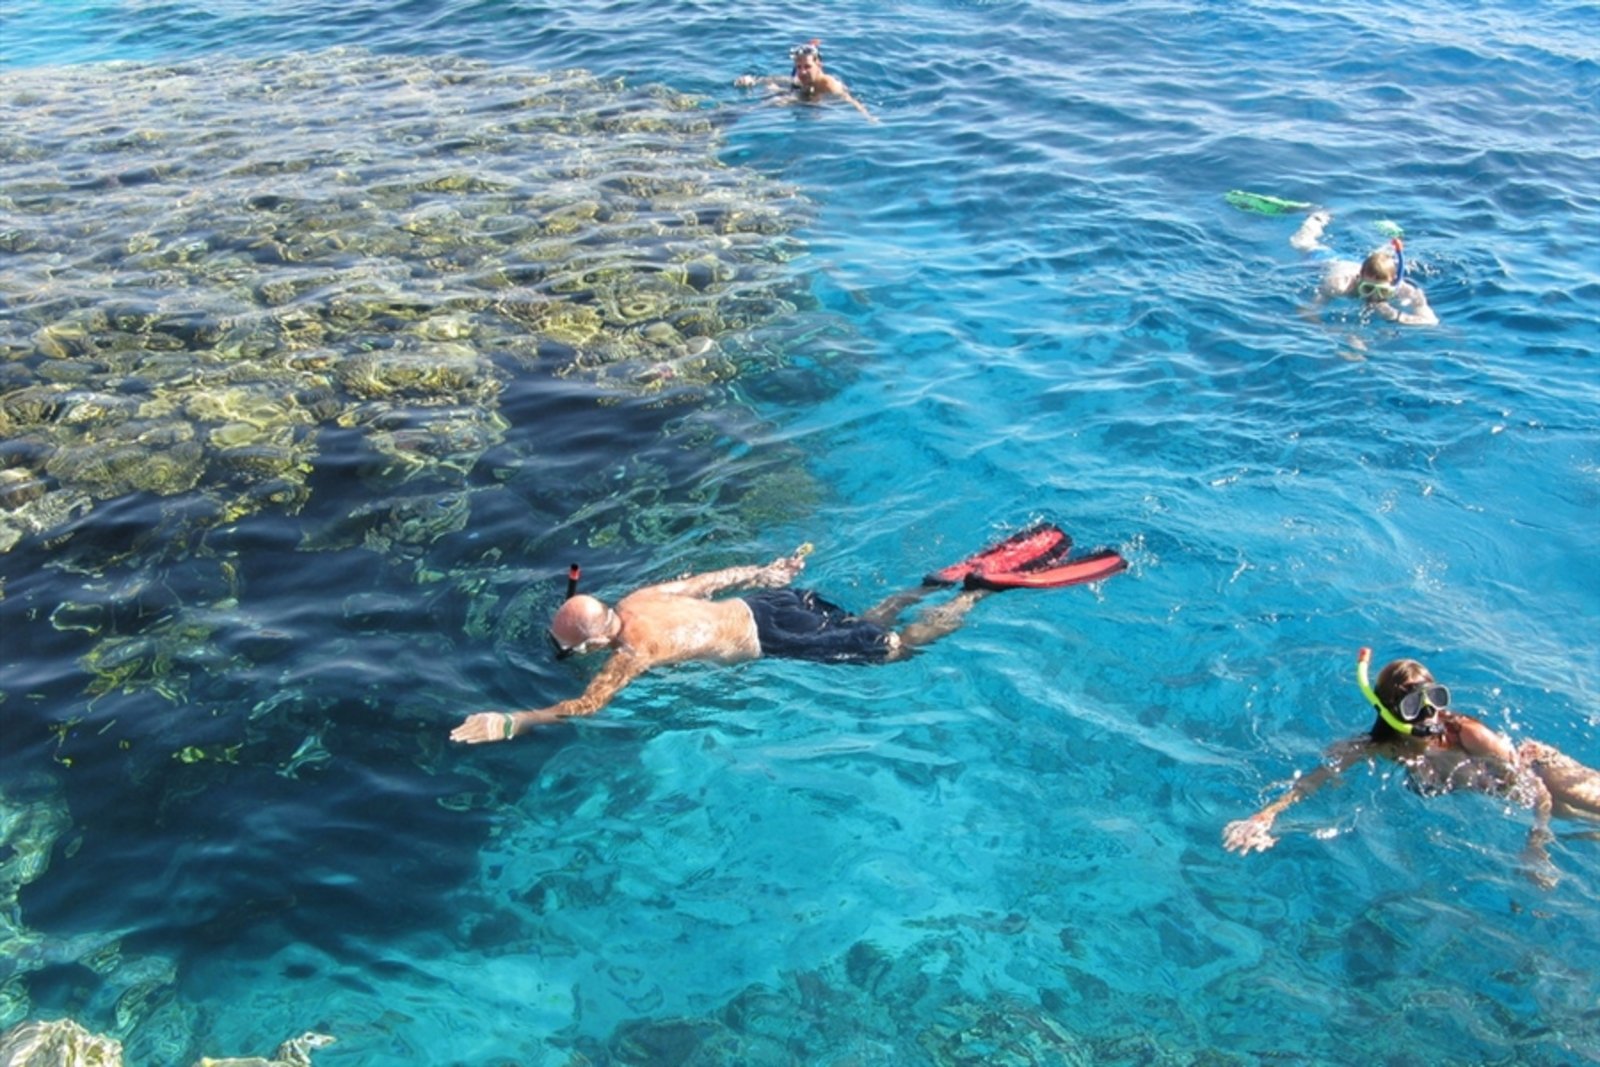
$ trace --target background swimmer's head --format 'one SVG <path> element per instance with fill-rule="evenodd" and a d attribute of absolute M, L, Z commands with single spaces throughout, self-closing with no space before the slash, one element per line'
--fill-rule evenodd
<path fill-rule="evenodd" d="M 549 635 L 556 648 L 558 657 L 588 652 L 609 643 L 619 623 L 612 609 L 596 598 L 588 595 L 577 595 L 568 599 L 553 617 Z"/>
<path fill-rule="evenodd" d="M 1435 679 L 1429 670 L 1418 661 L 1410 659 L 1399 659 L 1386 664 L 1379 673 L 1373 692 L 1391 713 L 1397 714 L 1403 698 L 1417 688 L 1435 684 Z M 1370 736 L 1374 740 L 1393 740 L 1402 736 L 1379 714 L 1372 727 Z M 1418 729 L 1416 733 L 1427 733 Z M 1431 713 L 1424 718 L 1431 718 Z"/>
<path fill-rule="evenodd" d="M 1357 285 L 1357 295 L 1368 300 L 1385 300 L 1392 296 L 1398 284 L 1398 268 L 1395 254 L 1389 248 L 1380 248 L 1369 254 L 1361 264 Z"/>
<path fill-rule="evenodd" d="M 792 74 L 796 77 L 804 76 L 808 80 L 822 71 L 822 58 L 820 52 L 820 39 L 814 39 L 809 42 L 791 49 L 791 59 L 793 66 Z"/>

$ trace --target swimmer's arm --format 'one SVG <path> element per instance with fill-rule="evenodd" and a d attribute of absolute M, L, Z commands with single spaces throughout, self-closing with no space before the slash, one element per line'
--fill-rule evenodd
<path fill-rule="evenodd" d="M 762 87 L 775 90 L 787 88 L 789 83 L 787 78 L 776 76 L 759 76 L 747 74 L 734 79 L 734 86 L 740 88 L 751 88 Z"/>
<path fill-rule="evenodd" d="M 1326 226 L 1331 220 L 1331 214 L 1325 211 L 1319 210 L 1314 212 L 1305 219 L 1290 239 L 1290 245 L 1298 251 L 1311 252 L 1323 247 L 1321 240 Z"/>
<path fill-rule="evenodd" d="M 508 740 L 525 732 L 532 726 L 555 723 L 567 718 L 589 716 L 606 706 L 617 693 L 650 667 L 650 661 L 621 651 L 614 653 L 580 696 L 545 708 L 513 712 L 483 712 L 469 716 L 451 732 L 451 741 L 472 744 Z"/>
<path fill-rule="evenodd" d="M 1308 305 L 1303 306 L 1300 310 L 1301 316 L 1310 321 L 1315 322 L 1320 320 L 1323 305 L 1333 299 L 1348 296 L 1352 293 L 1360 265 L 1339 261 L 1330 266 L 1319 280 L 1317 289 Z"/>
<path fill-rule="evenodd" d="M 1297 777 L 1289 789 L 1252 816 L 1229 824 L 1223 834 L 1225 849 L 1243 854 L 1253 851 L 1264 851 L 1276 844 L 1277 840 L 1270 832 L 1278 815 L 1293 804 L 1314 794 L 1327 782 L 1370 753 L 1370 744 L 1364 737 L 1336 746 L 1330 753 L 1331 761 L 1320 765 L 1310 773 Z"/>
<path fill-rule="evenodd" d="M 1554 866 L 1550 861 L 1547 846 L 1554 836 L 1549 828 L 1553 810 L 1553 798 L 1546 784 L 1535 770 L 1529 769 L 1526 773 L 1524 784 L 1532 798 L 1535 815 L 1534 826 L 1530 829 L 1525 846 L 1520 858 L 1525 876 L 1542 888 L 1549 889 L 1555 886 L 1557 877 Z"/>
<path fill-rule="evenodd" d="M 689 576 L 643 589 L 638 593 L 655 593 L 700 598 L 710 597 L 724 590 L 736 588 L 773 588 L 788 585 L 804 567 L 803 552 L 787 557 L 781 557 L 766 565 L 749 565 Z"/>
<path fill-rule="evenodd" d="M 847 91 L 843 93 L 844 98 L 862 115 L 871 123 L 876 123 L 879 121 L 863 104 Z"/>
<path fill-rule="evenodd" d="M 836 78 L 831 78 L 829 85 L 830 90 L 854 107 L 857 111 L 870 121 L 876 124 L 877 120 L 868 110 L 848 89 L 843 82 Z"/>
<path fill-rule="evenodd" d="M 1382 302 L 1375 305 L 1375 312 L 1387 320 L 1398 324 L 1417 326 L 1430 326 L 1439 324 L 1438 316 L 1429 305 L 1423 290 L 1409 282 L 1404 282 L 1396 298 L 1410 309 L 1402 310 L 1389 301 Z"/>

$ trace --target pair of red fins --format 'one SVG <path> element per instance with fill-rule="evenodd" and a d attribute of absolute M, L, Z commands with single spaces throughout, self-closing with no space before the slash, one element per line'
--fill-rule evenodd
<path fill-rule="evenodd" d="M 1074 559 L 1066 558 L 1072 546 L 1071 536 L 1052 523 L 1039 523 L 1010 536 L 955 564 L 925 576 L 924 585 L 947 586 L 960 583 L 967 589 L 1055 588 L 1101 580 L 1127 569 L 1128 562 L 1114 550 L 1104 550 Z"/>

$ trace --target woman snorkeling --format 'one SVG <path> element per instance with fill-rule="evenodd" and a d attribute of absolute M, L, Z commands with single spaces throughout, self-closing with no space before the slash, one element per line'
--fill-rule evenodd
<path fill-rule="evenodd" d="M 1223 832 L 1224 847 L 1242 854 L 1271 848 L 1278 840 L 1270 833 L 1277 815 L 1358 761 L 1384 758 L 1404 767 L 1410 786 L 1425 797 L 1463 789 L 1511 799 L 1535 811 L 1535 822 L 1522 857 L 1532 878 L 1542 886 L 1552 886 L 1556 880 L 1546 849 L 1552 816 L 1600 822 L 1600 773 L 1535 740 L 1515 747 L 1509 738 L 1474 718 L 1450 709 L 1450 694 L 1421 663 L 1410 659 L 1393 660 L 1380 671 L 1375 688 L 1368 681 L 1370 650 L 1362 648 L 1357 661 L 1358 684 L 1377 715 L 1368 734 L 1337 744 L 1329 750 L 1327 763 L 1298 778 L 1282 795 L 1248 818 L 1230 823 Z"/>

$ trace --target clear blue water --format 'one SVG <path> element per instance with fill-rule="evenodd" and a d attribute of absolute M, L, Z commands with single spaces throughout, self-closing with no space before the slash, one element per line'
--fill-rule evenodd
<path fill-rule="evenodd" d="M 585 412 L 586 434 L 522 433 L 550 477 L 619 488 L 579 518 L 480 505 L 462 536 L 508 547 L 468 597 L 355 550 L 295 554 L 276 523 L 241 524 L 223 647 L 257 650 L 175 700 L 151 691 L 91 700 L 75 635 L 44 625 L 56 603 L 88 595 L 137 600 L 137 570 L 75 571 L 37 538 L 4 555 L 4 780 L 10 795 L 61 799 L 71 816 L 21 894 L 4 1018 L 70 1016 L 124 1039 L 134 1064 L 262 1052 L 308 1028 L 336 1035 L 320 1064 L 808 1063 L 1600 1062 L 1600 844 L 1567 831 L 1552 847 L 1560 884 L 1537 890 L 1516 868 L 1529 816 L 1483 796 L 1420 799 L 1383 770 L 1364 770 L 1284 816 L 1278 848 L 1246 859 L 1223 852 L 1219 832 L 1368 721 L 1350 669 L 1358 646 L 1421 658 L 1489 723 L 1600 766 L 1600 508 L 1600 140 L 1600 10 L 1589 4 L 1388 6 L 963 3 L 864 4 L 799 20 L 788 5 L 463 3 L 106 4 L 6 2 L 0 76 L 82 78 L 84 64 L 269 58 L 335 46 L 535 70 L 566 68 L 696 94 L 725 119 L 719 158 L 802 193 L 806 327 L 779 334 L 794 369 L 731 384 L 694 448 L 633 408 Z M 904 666 L 859 672 L 777 662 L 678 670 L 637 684 L 599 719 L 486 751 L 447 748 L 441 737 L 466 710 L 550 702 L 579 690 L 592 667 L 554 663 L 472 625 L 490 593 L 538 622 L 576 550 L 597 593 L 816 542 L 806 583 L 860 605 L 1037 516 L 1125 552 L 1133 569 L 1099 587 L 993 598 L 950 640 Z M 1334 212 L 1330 244 L 1356 257 L 1395 219 L 1443 325 L 1404 331 L 1336 309 L 1316 323 L 1299 316 L 1319 268 L 1287 245 L 1297 219 L 1240 213 L 1222 199 L 1234 187 L 1314 202 Z M 700 520 L 651 539 L 626 526 L 632 509 L 796 456 L 819 491 L 800 517 L 752 530 L 719 517 L 715 492 L 690 500 Z M 741 71 L 782 69 L 787 45 L 811 36 L 874 114 L 761 107 L 728 86 Z M 148 501 L 95 510 L 78 536 L 131 537 Z M 292 697 L 317 725 L 292 733 L 237 729 Z M 184 764 L 169 753 L 237 743 L 237 763 Z M 340 442 L 328 438 L 320 492 L 337 496 Z M 622 488 L 648 464 L 667 472 L 653 497 Z"/>

